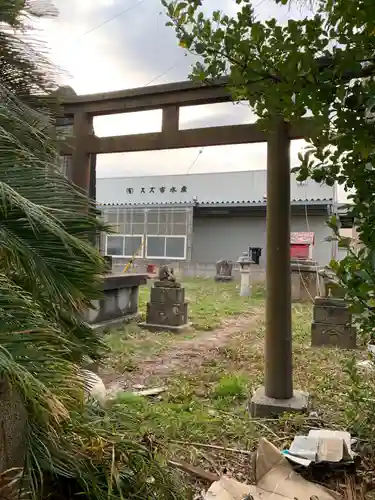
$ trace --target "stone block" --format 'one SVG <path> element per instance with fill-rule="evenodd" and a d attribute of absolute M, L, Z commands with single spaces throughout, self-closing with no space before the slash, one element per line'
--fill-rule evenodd
<path fill-rule="evenodd" d="M 311 339 L 311 345 L 314 347 L 330 346 L 345 349 L 356 349 L 356 328 L 349 325 L 331 324 L 312 322 Z"/>
<path fill-rule="evenodd" d="M 291 284 L 292 302 L 310 302 L 317 294 L 318 281 L 316 269 L 312 266 L 308 266 L 300 264 L 293 264 L 291 267 Z"/>
<path fill-rule="evenodd" d="M 339 325 L 344 325 L 351 324 L 352 319 L 352 315 L 350 311 L 345 307 L 341 307 L 326 305 L 315 305 L 313 309 L 313 321 L 316 323 L 334 324 Z"/>
<path fill-rule="evenodd" d="M 228 282 L 233 280 L 234 278 L 233 276 L 229 276 L 215 275 L 214 280 L 218 282 Z"/>
<path fill-rule="evenodd" d="M 307 393 L 300 391 L 294 391 L 292 398 L 284 400 L 277 399 L 266 396 L 264 387 L 259 387 L 254 393 L 252 398 L 249 403 L 249 407 L 248 407 L 250 414 L 253 418 L 264 418 L 277 416 L 286 413 L 303 413 L 309 410 L 310 403 L 309 396 Z"/>
<path fill-rule="evenodd" d="M 181 284 L 177 282 L 170 281 L 164 280 L 166 281 L 155 281 L 154 283 L 154 287 L 169 288 L 180 288 L 181 286 Z"/>
<path fill-rule="evenodd" d="M 322 296 L 316 296 L 314 300 L 314 305 L 323 306 L 329 306 L 339 308 L 339 307 L 343 308 L 347 308 L 347 304 L 345 300 L 341 298 L 328 296 L 320 297 Z"/>
<path fill-rule="evenodd" d="M 181 326 L 187 323 L 188 316 L 187 311 L 188 305 L 186 301 L 182 304 L 177 303 L 173 304 L 157 304 L 149 302 L 147 305 L 147 311 L 146 316 L 147 320 L 147 324 L 151 324 L 165 326 Z"/>
<path fill-rule="evenodd" d="M 185 288 L 171 288 L 153 287 L 151 290 L 150 303 L 160 304 L 173 305 L 178 303 L 182 305 L 185 301 Z"/>

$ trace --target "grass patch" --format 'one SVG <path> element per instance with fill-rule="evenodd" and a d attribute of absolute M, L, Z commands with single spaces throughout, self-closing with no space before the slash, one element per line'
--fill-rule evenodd
<path fill-rule="evenodd" d="M 238 399 L 242 399 L 246 398 L 247 394 L 247 380 L 246 376 L 233 374 L 222 377 L 219 382 L 215 385 L 212 396 L 217 399 L 226 398 Z"/>
<path fill-rule="evenodd" d="M 242 481 L 246 477 L 248 464 L 242 456 L 203 449 L 193 443 L 203 443 L 249 450 L 255 449 L 261 436 L 267 437 L 281 448 L 288 447 L 296 433 L 305 433 L 317 423 L 303 416 L 286 415 L 281 418 L 269 421 L 251 419 L 248 414 L 247 403 L 254 389 L 264 382 L 264 342 L 265 326 L 263 320 L 248 328 L 244 327 L 227 338 L 225 343 L 203 354 L 199 363 L 179 369 L 178 364 L 166 375 L 149 378 L 148 386 L 168 385 L 168 390 L 157 398 L 142 398 L 127 394 L 119 394 L 114 404 L 120 405 L 130 417 L 138 421 L 137 432 L 154 435 L 155 442 L 172 458 L 183 459 L 217 473 L 224 466 Z M 292 311 L 293 335 L 294 386 L 310 393 L 324 425 L 345 428 L 349 425 L 345 410 L 351 385 L 350 378 L 343 368 L 352 356 L 366 358 L 365 354 L 359 350 L 354 353 L 333 348 L 314 349 L 310 347 L 312 306 L 295 304 Z M 253 312 L 256 307 L 259 313 L 264 307 L 264 292 L 260 289 L 250 298 L 240 298 L 235 283 L 218 284 L 210 280 L 193 280 L 185 282 L 189 299 L 191 317 L 196 329 L 189 337 L 203 337 L 201 332 L 215 328 L 227 318 L 235 315 Z M 167 361 L 169 356 L 163 351 L 182 344 L 183 337 L 166 334 L 156 334 L 140 333 L 135 326 L 129 338 L 122 339 L 130 356 L 135 356 L 139 363 L 139 356 L 152 355 L 156 357 L 163 352 Z M 148 290 L 143 290 L 144 299 Z"/>
<path fill-rule="evenodd" d="M 242 314 L 251 313 L 255 307 L 261 305 L 263 300 L 264 290 L 261 286 L 255 286 L 252 298 L 240 297 L 236 282 L 226 283 L 217 283 L 210 279 L 190 279 L 183 283 L 186 290 L 186 296 L 189 303 L 189 319 L 192 323 L 193 329 L 190 331 L 178 336 L 178 340 L 193 340 L 200 331 L 209 331 L 219 327 L 226 318 Z M 166 332 L 151 333 L 139 327 L 137 323 L 130 323 L 121 328 L 113 330 L 106 335 L 106 342 L 110 350 L 110 354 L 107 359 L 105 372 L 114 372 L 118 374 L 130 373 L 136 371 L 143 359 L 152 356 L 156 356 L 163 353 L 175 343 L 177 335 Z M 139 309 L 142 321 L 145 320 L 146 305 L 149 299 L 152 282 L 150 281 L 147 286 L 140 288 Z"/>
<path fill-rule="evenodd" d="M 264 287 L 260 285 L 254 285 L 253 294 L 251 298 L 239 296 L 238 282 L 234 281 L 227 283 L 220 283 L 216 282 L 212 279 L 190 279 L 183 282 L 186 292 L 186 297 L 189 303 L 189 320 L 192 321 L 194 329 L 200 331 L 212 330 L 220 326 L 222 320 L 228 317 L 242 314 L 251 313 L 253 306 L 262 302 L 264 295 Z M 153 285 L 149 282 L 149 287 L 142 287 L 140 293 L 140 309 L 141 313 L 145 318 L 146 304 L 150 296 L 149 288 Z"/>

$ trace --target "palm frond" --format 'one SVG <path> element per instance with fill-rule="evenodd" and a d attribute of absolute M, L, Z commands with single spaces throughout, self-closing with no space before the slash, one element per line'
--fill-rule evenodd
<path fill-rule="evenodd" d="M 57 499 L 60 492 L 65 499 L 78 497 L 95 500 L 158 498 L 162 500 L 176 500 L 184 497 L 183 490 L 155 455 L 142 442 L 136 431 L 140 425 L 114 405 L 106 410 L 84 403 L 83 379 L 79 372 L 83 357 L 99 358 L 104 348 L 102 341 L 84 321 L 83 313 L 93 300 L 99 298 L 105 264 L 98 252 L 89 242 L 89 237 L 105 229 L 92 202 L 60 174 L 57 166 L 58 150 L 47 96 L 54 98 L 54 71 L 30 34 L 27 22 L 35 7 L 33 0 L 4 0 L 0 5 L 0 198 L 0 377 L 8 392 L 9 402 L 13 397 L 26 413 L 24 470 L 20 487 L 36 500 L 42 498 Z M 16 484 L 12 477 L 7 484 L 12 487 Z"/>

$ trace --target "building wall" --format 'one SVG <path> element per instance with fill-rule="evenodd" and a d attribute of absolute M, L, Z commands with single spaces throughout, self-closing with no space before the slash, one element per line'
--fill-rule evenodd
<path fill-rule="evenodd" d="M 266 170 L 250 170 L 246 171 L 205 173 L 180 175 L 138 176 L 113 178 L 97 178 L 97 202 L 104 204 L 130 204 L 135 205 L 152 204 L 157 205 L 162 204 L 191 203 L 196 199 L 199 204 L 224 203 L 228 204 L 249 202 L 253 203 L 264 203 L 266 194 L 267 174 Z M 332 200 L 334 191 L 332 187 L 318 183 L 311 179 L 298 183 L 296 174 L 291 174 L 291 200 L 297 201 L 302 200 Z"/>
<path fill-rule="evenodd" d="M 194 218 L 193 228 L 192 257 L 192 262 L 203 264 L 213 263 L 221 259 L 236 261 L 241 254 L 247 250 L 249 246 L 262 248 L 262 255 L 260 261 L 261 267 L 265 267 L 266 237 L 266 222 L 264 217 L 210 217 Z M 323 240 L 332 233 L 329 228 L 325 225 L 326 215 L 318 215 L 308 216 L 308 226 L 305 216 L 293 215 L 291 222 L 291 231 L 311 231 L 315 233 L 315 245 L 312 252 L 313 259 L 318 261 L 318 265 L 327 265 L 331 259 L 331 243 Z"/>

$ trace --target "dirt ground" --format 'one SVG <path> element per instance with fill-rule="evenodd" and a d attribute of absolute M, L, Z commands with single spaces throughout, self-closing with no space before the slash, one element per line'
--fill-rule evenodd
<path fill-rule="evenodd" d="M 216 350 L 230 342 L 234 336 L 244 332 L 248 332 L 256 328 L 264 320 L 264 309 L 260 306 L 250 314 L 244 314 L 236 317 L 223 319 L 221 326 L 213 331 L 205 332 L 197 332 L 195 339 L 188 339 L 184 338 L 180 339 L 176 336 L 172 346 L 161 354 L 145 357 L 138 363 L 136 371 L 120 375 L 114 374 L 102 374 L 103 380 L 107 388 L 109 394 L 114 394 L 124 388 L 129 389 L 133 386 L 139 384 L 147 386 L 149 379 L 157 377 L 158 379 L 162 380 L 177 372 L 180 374 L 201 366 L 203 362 L 215 357 Z M 255 335 L 254 343 L 260 342 Z"/>

